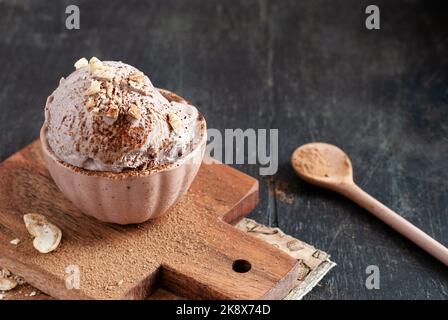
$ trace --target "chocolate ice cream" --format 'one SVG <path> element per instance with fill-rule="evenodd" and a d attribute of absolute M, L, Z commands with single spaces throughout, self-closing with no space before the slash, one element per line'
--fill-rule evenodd
<path fill-rule="evenodd" d="M 147 76 L 137 69 L 122 62 L 106 61 L 102 62 L 94 57 L 89 62 L 83 58 L 75 64 L 76 70 L 65 79 L 61 79 L 60 84 L 48 99 L 45 111 L 45 124 L 47 128 L 47 138 L 49 147 L 60 160 L 71 165 L 88 170 L 120 172 L 130 169 L 156 169 L 175 162 L 190 152 L 200 141 L 200 115 L 195 107 L 191 105 L 167 100 L 152 84 Z"/>

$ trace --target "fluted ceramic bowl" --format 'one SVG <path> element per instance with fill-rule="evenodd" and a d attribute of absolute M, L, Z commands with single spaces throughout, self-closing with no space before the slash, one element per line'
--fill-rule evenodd
<path fill-rule="evenodd" d="M 96 171 L 91 171 L 76 167 L 59 160 L 52 151 L 48 144 L 46 137 L 47 127 L 43 126 L 40 133 L 40 139 L 44 158 L 48 169 L 57 186 L 70 201 L 85 214 L 92 216 L 102 221 L 120 224 L 130 224 L 141 223 L 161 215 L 167 211 L 189 188 L 199 170 L 205 150 L 207 138 L 206 133 L 206 123 L 201 114 L 201 122 L 200 143 L 188 154 L 174 163 L 155 171 L 133 170 L 119 173 Z M 159 89 L 163 96 L 170 101 L 174 101 L 187 103 L 183 98 L 166 90 Z"/>

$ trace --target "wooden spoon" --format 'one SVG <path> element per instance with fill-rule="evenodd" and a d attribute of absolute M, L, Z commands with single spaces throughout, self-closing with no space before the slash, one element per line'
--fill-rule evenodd
<path fill-rule="evenodd" d="M 448 249 L 440 243 L 399 215 L 368 194 L 354 183 L 352 165 L 350 160 L 344 151 L 333 145 L 322 143 L 310 143 L 297 148 L 294 152 L 291 158 L 292 165 L 298 176 L 309 183 L 335 191 L 349 198 L 367 210 L 436 258 L 448 266 Z"/>

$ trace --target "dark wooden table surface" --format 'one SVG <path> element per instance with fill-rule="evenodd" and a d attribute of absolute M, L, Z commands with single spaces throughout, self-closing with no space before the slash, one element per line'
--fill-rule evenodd
<path fill-rule="evenodd" d="M 289 163 L 289 157 L 296 146 L 312 141 L 326 141 L 342 147 L 352 157 L 356 181 L 366 190 L 443 243 L 448 244 L 448 22 L 445 1 L 374 1 L 381 9 L 381 31 L 368 31 L 364 26 L 366 1 L 332 0 L 230 1 L 0 1 L 0 149 L 0 161 L 37 138 L 43 119 L 43 108 L 46 97 L 56 87 L 60 77 L 69 74 L 77 58 L 95 56 L 106 60 L 122 60 L 144 70 L 156 85 L 173 90 L 193 101 L 204 113 L 210 127 L 222 130 L 226 128 L 279 128 L 279 172 L 271 177 L 259 177 L 258 165 L 238 165 L 242 170 L 260 178 L 261 203 L 251 216 L 262 223 L 275 226 L 330 253 L 338 265 L 306 298 L 311 299 L 448 299 L 448 269 L 361 209 L 338 195 L 307 185 L 295 177 Z M 79 5 L 81 12 L 81 30 L 66 30 L 65 25 L 65 7 L 71 3 Z M 368 290 L 365 286 L 367 265 L 377 265 L 380 270 L 380 290 Z"/>

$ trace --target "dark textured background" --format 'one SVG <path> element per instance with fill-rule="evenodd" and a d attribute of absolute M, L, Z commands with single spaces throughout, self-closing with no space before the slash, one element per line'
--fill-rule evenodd
<path fill-rule="evenodd" d="M 262 200 L 251 216 L 262 223 L 277 225 L 285 231 L 330 253 L 338 265 L 306 298 L 313 299 L 448 298 L 448 269 L 356 206 L 338 195 L 306 185 L 295 177 L 288 160 L 295 147 L 310 141 L 320 140 L 336 144 L 346 150 L 352 159 L 359 185 L 443 243 L 448 244 L 448 25 L 444 1 L 374 1 L 381 9 L 381 31 L 367 31 L 364 26 L 364 10 L 368 2 L 343 0 L 272 1 L 0 1 L 0 161 L 37 138 L 43 118 L 43 107 L 46 97 L 56 86 L 60 77 L 71 72 L 76 59 L 94 55 L 102 59 L 125 61 L 145 71 L 156 85 L 179 93 L 195 103 L 205 114 L 210 128 L 279 128 L 280 170 L 273 178 L 260 178 Z M 81 30 L 65 30 L 65 6 L 76 3 L 81 8 Z M 367 290 L 364 285 L 366 267 L 371 264 L 379 265 L 381 273 L 381 290 Z M 240 165 L 242 170 L 257 177 L 258 166 Z"/>

